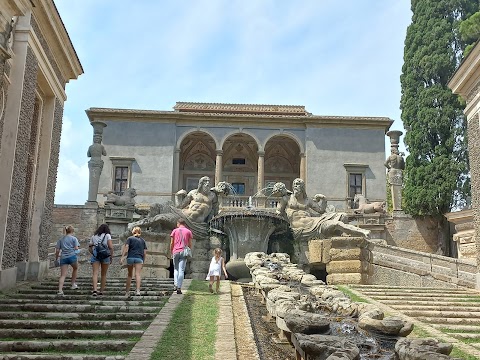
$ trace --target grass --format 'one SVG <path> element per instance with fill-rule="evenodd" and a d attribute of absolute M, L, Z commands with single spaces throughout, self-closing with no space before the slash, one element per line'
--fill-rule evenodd
<path fill-rule="evenodd" d="M 458 358 L 466 360 L 478 360 L 478 358 L 476 356 L 470 355 L 464 352 L 458 348 L 454 346 L 452 352 L 448 355 L 451 357 Z"/>
<path fill-rule="evenodd" d="M 336 287 L 346 295 L 350 297 L 350 299 L 354 302 L 358 302 L 369 303 L 369 301 L 368 300 L 361 297 L 352 292 L 347 286 L 339 285 Z"/>
<path fill-rule="evenodd" d="M 216 325 L 219 312 L 218 307 L 218 296 L 210 294 L 208 290 L 208 282 L 197 280 L 192 280 L 191 284 L 183 299 L 174 312 L 170 321 L 154 351 L 150 359 L 155 360 L 213 360 L 215 355 L 215 344 L 217 327 Z"/>

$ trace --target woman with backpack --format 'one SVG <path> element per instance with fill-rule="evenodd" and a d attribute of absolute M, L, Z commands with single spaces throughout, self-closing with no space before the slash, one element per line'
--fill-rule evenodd
<path fill-rule="evenodd" d="M 92 296 L 102 295 L 105 290 L 106 282 L 106 274 L 109 266 L 112 262 L 113 256 L 113 246 L 110 229 L 107 224 L 101 224 L 89 241 L 89 251 L 92 255 L 90 262 L 91 262 L 93 271 L 92 280 L 92 284 L 93 288 L 92 292 Z M 98 277 L 99 269 L 101 269 L 101 280 L 100 291 L 97 291 Z"/>
<path fill-rule="evenodd" d="M 122 251 L 121 263 L 123 264 L 126 258 L 128 271 L 126 285 L 126 298 L 130 297 L 130 290 L 131 282 L 133 274 L 133 270 L 135 267 L 135 280 L 136 290 L 135 295 L 140 296 L 141 280 L 141 273 L 145 259 L 146 255 L 147 246 L 145 240 L 140 237 L 141 233 L 140 227 L 133 227 L 132 232 L 133 236 L 131 236 L 127 239 Z"/>

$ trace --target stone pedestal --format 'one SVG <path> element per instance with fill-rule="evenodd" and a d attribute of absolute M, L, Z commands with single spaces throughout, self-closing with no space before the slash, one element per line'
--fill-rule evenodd
<path fill-rule="evenodd" d="M 475 241 L 475 232 L 473 218 L 473 209 L 464 210 L 445 214 L 449 222 L 455 224 L 455 233 L 453 236 L 453 240 L 457 246 L 458 259 L 469 259 L 477 261 L 477 253 Z"/>
<path fill-rule="evenodd" d="M 327 275 L 327 284 L 370 284 L 373 271 L 373 256 L 371 252 L 373 248 L 373 244 L 361 237 L 335 237 L 331 239 L 329 255 L 330 255 L 330 262 L 326 265 Z"/>
<path fill-rule="evenodd" d="M 17 269 L 18 268 L 14 267 L 13 268 L 3 269 L 5 270 L 0 270 L 0 291 L 12 288 L 16 285 L 17 275 Z"/>
<path fill-rule="evenodd" d="M 133 222 L 133 215 L 135 210 L 135 206 L 117 206 L 109 204 L 104 206 L 105 214 L 105 221 L 109 226 L 113 237 L 117 237 L 126 232 L 128 228 L 128 223 Z"/>
<path fill-rule="evenodd" d="M 170 250 L 170 237 L 168 233 L 160 234 L 156 233 L 142 232 L 141 237 L 146 241 L 147 247 L 147 254 L 142 272 L 142 277 L 165 278 L 169 278 L 170 272 L 169 273 L 170 260 L 169 256 Z"/>

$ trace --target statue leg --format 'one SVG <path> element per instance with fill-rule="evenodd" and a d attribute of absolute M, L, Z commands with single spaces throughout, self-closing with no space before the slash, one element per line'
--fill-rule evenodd
<path fill-rule="evenodd" d="M 347 224 L 337 220 L 326 220 L 322 225 L 321 231 L 323 235 L 329 236 L 334 235 L 335 231 L 339 231 L 347 234 L 353 236 L 359 236 L 368 239 L 370 238 L 370 230 L 360 228 L 353 225 Z"/>

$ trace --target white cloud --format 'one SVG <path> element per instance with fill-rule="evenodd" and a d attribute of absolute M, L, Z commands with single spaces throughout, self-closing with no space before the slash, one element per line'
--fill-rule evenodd
<path fill-rule="evenodd" d="M 80 205 L 85 203 L 88 197 L 88 185 L 89 173 L 87 160 L 83 163 L 76 163 L 70 159 L 64 157 L 60 154 L 60 161 L 58 171 L 55 198 L 55 204 L 76 204 Z"/>

